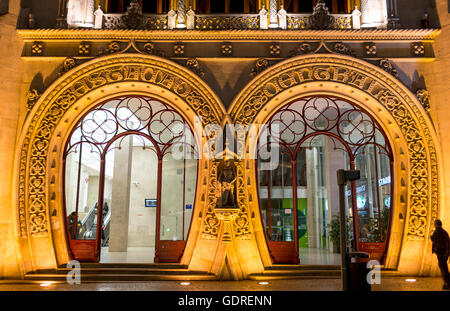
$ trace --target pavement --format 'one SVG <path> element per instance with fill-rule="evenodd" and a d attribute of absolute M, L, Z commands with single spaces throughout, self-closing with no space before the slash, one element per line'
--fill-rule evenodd
<path fill-rule="evenodd" d="M 205 291 L 203 292 L 212 291 L 341 291 L 341 279 L 289 279 L 287 280 L 272 280 L 264 285 L 257 281 L 246 280 L 242 281 L 189 281 L 189 285 L 182 285 L 180 281 L 159 281 L 137 282 L 116 282 L 84 283 L 71 285 L 66 283 L 33 283 L 19 283 L 12 281 L 0 281 L 0 291 L 111 291 Z M 410 282 L 406 281 L 407 277 L 382 277 L 379 284 L 372 285 L 372 291 L 443 291 L 442 288 L 443 283 L 441 278 L 431 277 L 415 277 L 415 282 Z"/>

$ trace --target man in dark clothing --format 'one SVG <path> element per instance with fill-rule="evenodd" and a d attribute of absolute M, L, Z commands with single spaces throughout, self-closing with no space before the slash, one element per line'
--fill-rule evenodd
<path fill-rule="evenodd" d="M 432 243 L 432 252 L 436 254 L 443 279 L 444 279 L 444 284 L 443 289 L 450 289 L 450 276 L 447 263 L 448 258 L 450 254 L 450 239 L 448 234 L 442 227 L 442 223 L 439 219 L 434 221 L 435 230 L 431 237 Z"/>

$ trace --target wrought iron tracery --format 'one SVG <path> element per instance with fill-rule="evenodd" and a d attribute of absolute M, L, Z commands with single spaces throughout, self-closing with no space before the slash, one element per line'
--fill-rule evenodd
<path fill-rule="evenodd" d="M 297 186 L 302 181 L 298 179 L 298 162 L 302 157 L 300 153 L 306 149 L 313 149 L 315 138 L 328 137 L 330 150 L 341 150 L 345 154 L 347 169 L 361 169 L 361 161 L 365 161 L 366 156 L 373 158 L 375 182 L 379 181 L 381 167 L 377 158 L 385 157 L 387 170 L 382 177 L 390 176 L 392 171 L 393 155 L 391 147 L 383 130 L 374 118 L 362 109 L 344 100 L 333 97 L 320 96 L 299 99 L 279 109 L 269 120 L 262 129 L 257 149 L 258 159 L 257 166 L 259 185 L 266 187 L 266 198 L 267 222 L 266 227 L 271 233 L 271 189 L 277 179 L 272 180 L 272 175 L 284 174 L 284 187 L 292 188 L 292 201 L 294 229 L 294 239 L 290 242 L 274 240 L 265 232 L 274 260 L 279 263 L 298 262 L 298 249 Z M 359 212 L 356 208 L 356 182 L 352 182 L 350 186 L 351 190 L 351 206 L 353 217 L 357 217 L 353 223 L 356 249 L 381 254 L 379 260 L 385 255 L 389 223 L 381 219 L 381 210 L 380 193 L 378 187 L 372 204 L 378 211 L 378 218 L 372 220 L 379 230 L 379 237 L 372 244 L 360 238 L 359 232 L 360 220 Z M 259 165 L 264 162 L 269 163 L 274 153 L 278 153 L 283 158 L 278 165 L 282 170 L 275 165 L 270 164 L 271 169 L 260 170 Z M 390 182 L 390 196 L 393 192 L 393 183 Z M 368 181 L 361 181 L 362 185 Z"/>
<path fill-rule="evenodd" d="M 156 191 L 156 229 L 155 262 L 163 261 L 170 262 L 177 261 L 185 246 L 185 228 L 184 223 L 186 191 L 186 160 L 196 161 L 198 155 L 194 135 L 189 125 L 176 110 L 162 102 L 148 97 L 140 96 L 125 96 L 112 99 L 94 108 L 85 114 L 75 127 L 66 146 L 64 156 L 64 166 L 74 160 L 78 168 L 75 174 L 77 178 L 76 189 L 72 189 L 75 196 L 74 212 L 68 217 L 77 225 L 79 220 L 80 184 L 82 162 L 96 161 L 91 163 L 98 171 L 98 193 L 96 205 L 103 207 L 93 212 L 97 214 L 94 233 L 87 236 L 79 234 L 79 229 L 78 225 L 70 227 L 70 222 L 67 226 L 69 245 L 73 257 L 98 261 L 100 252 L 99 241 L 103 241 L 103 214 L 105 200 L 105 177 L 108 170 L 106 162 L 107 155 L 113 150 L 119 150 L 131 142 L 125 138 L 132 137 L 132 146 L 155 152 L 157 160 Z M 182 199 L 183 215 L 182 240 L 172 241 L 164 241 L 160 239 L 160 232 L 162 201 L 163 162 L 172 160 L 183 160 L 183 187 Z M 69 154 L 78 154 L 75 159 L 68 159 Z M 67 201 L 65 206 L 64 210 L 67 214 Z M 85 255 L 86 249 L 90 251 L 89 255 Z M 67 183 L 63 191 L 67 192 Z"/>
<path fill-rule="evenodd" d="M 360 108 L 338 98 L 324 97 L 310 97 L 298 100 L 287 105 L 274 114 L 265 126 L 262 132 L 266 137 L 271 137 L 271 142 L 277 143 L 290 151 L 293 158 L 302 144 L 310 138 L 317 135 L 327 135 L 341 142 L 347 149 L 351 158 L 354 158 L 359 149 L 366 145 L 375 145 L 392 157 L 392 152 L 390 147 L 381 128 L 375 120 L 368 114 Z M 270 141 L 259 145 L 259 153 L 263 152 L 264 147 L 266 148 Z"/>
<path fill-rule="evenodd" d="M 163 103 L 147 97 L 120 97 L 107 102 L 97 107 L 87 113 L 75 128 L 72 134 L 66 150 L 65 156 L 72 152 L 76 152 L 80 144 L 84 145 L 89 144 L 92 152 L 96 152 L 102 155 L 106 154 L 112 148 L 108 148 L 115 139 L 130 134 L 139 134 L 134 137 L 146 137 L 147 139 L 141 139 L 144 144 L 144 149 L 154 147 L 159 158 L 171 152 L 170 148 L 176 145 L 185 146 L 190 152 L 195 150 L 194 136 L 188 124 L 178 112 L 169 106 Z M 146 146 L 146 141 L 152 142 L 152 146 Z"/>

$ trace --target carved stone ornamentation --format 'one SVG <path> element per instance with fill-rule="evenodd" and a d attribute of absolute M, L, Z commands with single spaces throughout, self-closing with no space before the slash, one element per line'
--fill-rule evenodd
<path fill-rule="evenodd" d="M 411 51 L 412 55 L 417 56 L 423 56 L 425 54 L 425 50 L 424 45 L 422 42 L 415 42 L 411 43 Z"/>
<path fill-rule="evenodd" d="M 266 59 L 262 58 L 257 60 L 250 74 L 250 76 L 254 77 L 257 75 L 265 69 L 269 67 L 269 61 Z"/>
<path fill-rule="evenodd" d="M 86 42 L 84 41 L 79 44 L 78 55 L 81 56 L 89 56 L 91 52 L 91 50 L 92 44 L 90 42 Z"/>
<path fill-rule="evenodd" d="M 58 74 L 58 76 L 60 76 L 64 74 L 72 69 L 76 66 L 76 60 L 73 58 L 66 58 L 61 69 Z"/>
<path fill-rule="evenodd" d="M 425 89 L 421 89 L 416 91 L 416 95 L 419 100 L 422 104 L 422 105 L 427 112 L 430 112 L 431 108 L 430 102 L 430 98 L 429 91 Z"/>
<path fill-rule="evenodd" d="M 178 42 L 174 44 L 173 49 L 174 55 L 179 56 L 184 56 L 185 51 L 185 47 L 183 43 L 182 42 Z"/>
<path fill-rule="evenodd" d="M 259 112 L 264 111 L 265 107 L 283 92 L 302 84 L 317 81 L 335 82 L 357 88 L 378 101 L 389 113 L 395 121 L 407 148 L 409 166 L 407 198 L 403 198 L 403 202 L 408 202 L 407 208 L 408 220 L 405 230 L 408 240 L 422 241 L 428 237 L 428 224 L 437 218 L 439 210 L 439 173 L 436 147 L 436 143 L 431 133 L 432 127 L 426 116 L 418 109 L 415 103 L 417 99 L 410 96 L 407 89 L 397 80 L 393 76 L 383 75 L 378 71 L 360 61 L 343 60 L 336 56 L 328 56 L 312 56 L 308 59 L 303 58 L 288 64 L 276 67 L 259 77 L 256 85 L 252 85 L 243 91 L 244 96 L 237 98 L 230 113 L 234 123 L 244 125 L 253 124 Z M 391 72 L 395 72 L 393 66 L 388 62 L 383 62 Z"/>
<path fill-rule="evenodd" d="M 116 53 L 120 51 L 121 46 L 119 41 L 114 41 L 109 44 L 107 49 L 104 50 L 99 52 L 99 56 L 102 55 L 108 54 L 112 54 Z"/>
<path fill-rule="evenodd" d="M 44 52 L 45 43 L 43 42 L 36 41 L 32 43 L 31 52 L 32 56 L 41 56 L 45 53 Z"/>
<path fill-rule="evenodd" d="M 393 76 L 396 77 L 398 76 L 397 70 L 389 59 L 382 59 L 378 61 L 378 66 Z"/>
<path fill-rule="evenodd" d="M 203 78 L 205 74 L 200 65 L 197 58 L 191 58 L 186 61 L 186 67 L 187 67 L 200 77 L 202 77 Z"/>
<path fill-rule="evenodd" d="M 126 12 L 122 17 L 122 22 L 126 29 L 143 29 L 144 27 L 144 18 L 141 7 L 140 6 L 138 1 L 136 0 L 132 0 L 129 7 L 128 7 Z"/>
<path fill-rule="evenodd" d="M 280 55 L 281 53 L 281 48 L 279 43 L 277 42 L 273 42 L 269 47 L 269 52 L 271 56 L 275 56 L 275 57 Z"/>
<path fill-rule="evenodd" d="M 219 160 L 219 163 L 217 167 L 217 176 L 219 195 L 216 201 L 215 209 L 234 209 L 238 208 L 237 199 L 237 167 L 232 158 L 227 160 Z"/>
<path fill-rule="evenodd" d="M 224 42 L 221 47 L 221 51 L 223 56 L 231 56 L 233 51 L 233 49 L 232 44 L 228 42 Z"/>
<path fill-rule="evenodd" d="M 313 13 L 309 18 L 309 22 L 311 29 L 319 29 L 317 30 L 331 29 L 333 26 L 335 22 L 335 18 L 331 14 L 330 16 L 329 10 L 326 6 L 325 2 L 322 0 L 318 0 L 317 4 L 314 9 Z"/>
<path fill-rule="evenodd" d="M 116 56 L 118 57 L 104 59 L 79 70 L 75 70 L 64 82 L 54 86 L 53 91 L 47 94 L 46 98 L 40 98 L 41 103 L 33 114 L 29 116 L 30 121 L 24 132 L 24 138 L 21 142 L 21 151 L 18 181 L 18 213 L 21 236 L 48 236 L 50 229 L 48 215 L 50 211 L 49 200 L 52 196 L 48 189 L 49 185 L 47 181 L 50 177 L 50 163 L 49 158 L 56 155 L 50 149 L 50 140 L 57 135 L 56 130 L 66 119 L 66 114 L 80 98 L 109 84 L 126 83 L 133 81 L 156 85 L 179 96 L 182 100 L 195 114 L 200 116 L 204 127 L 208 124 L 218 124 L 223 117 L 219 104 L 210 91 L 197 77 L 181 67 L 160 59 L 136 56 Z M 76 118 L 77 114 L 71 113 L 69 118 Z M 211 224 L 215 221 L 209 220 Z"/>
<path fill-rule="evenodd" d="M 354 56 L 354 54 L 352 50 L 346 45 L 344 43 L 338 42 L 339 43 L 335 43 L 333 47 L 333 51 L 336 53 L 350 56 Z"/>
<path fill-rule="evenodd" d="M 27 106 L 27 111 L 30 111 L 34 106 L 37 101 L 41 95 L 36 89 L 31 89 L 27 94 L 27 101 L 26 108 Z"/>
<path fill-rule="evenodd" d="M 289 57 L 291 57 L 308 54 L 311 53 L 311 45 L 308 43 L 300 43 L 298 47 L 295 49 L 289 52 Z"/>
<path fill-rule="evenodd" d="M 373 57 L 377 55 L 377 48 L 375 43 L 371 42 L 366 42 L 368 43 L 364 43 L 365 52 L 366 56 L 371 57 Z"/>

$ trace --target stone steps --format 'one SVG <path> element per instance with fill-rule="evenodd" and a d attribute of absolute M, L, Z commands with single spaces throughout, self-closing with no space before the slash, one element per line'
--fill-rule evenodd
<path fill-rule="evenodd" d="M 187 270 L 187 266 L 178 264 L 88 264 L 82 263 L 80 269 L 81 282 L 112 282 L 139 281 L 180 280 L 215 280 L 216 276 L 207 272 Z M 28 281 L 45 281 L 66 282 L 66 276 L 73 270 L 61 265 L 58 269 L 41 270 L 26 274 L 24 279 Z"/>
<path fill-rule="evenodd" d="M 139 281 L 172 281 L 189 280 L 206 281 L 217 280 L 216 275 L 202 271 L 190 271 L 186 265 L 174 264 L 113 264 L 83 263 L 80 268 L 81 272 L 81 282 L 116 282 Z M 297 279 L 338 279 L 341 275 L 340 266 L 310 265 L 274 265 L 266 268 L 264 272 L 249 275 L 247 279 L 254 280 Z M 43 281 L 66 282 L 66 276 L 73 270 L 61 265 L 58 269 L 41 270 L 26 274 L 24 280 L 37 282 Z"/>

